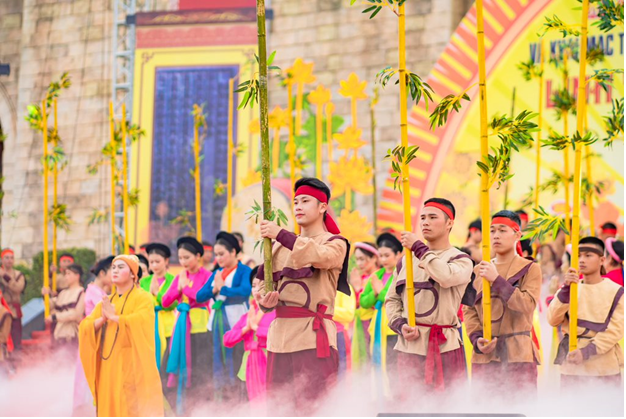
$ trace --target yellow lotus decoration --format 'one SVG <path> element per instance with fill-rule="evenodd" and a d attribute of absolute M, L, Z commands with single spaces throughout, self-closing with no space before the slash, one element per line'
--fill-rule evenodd
<path fill-rule="evenodd" d="M 351 244 L 360 241 L 373 241 L 373 236 L 369 233 L 373 227 L 373 223 L 369 222 L 366 217 L 362 215 L 358 210 L 350 211 L 343 208 L 337 220 L 342 236 L 346 238 Z"/>
<path fill-rule="evenodd" d="M 260 122 L 258 118 L 251 120 L 248 126 L 249 133 L 254 135 L 255 134 L 260 134 Z"/>
<path fill-rule="evenodd" d="M 325 104 L 331 100 L 331 90 L 326 88 L 322 85 L 318 85 L 316 89 L 309 94 L 308 99 L 310 103 L 314 105 L 321 106 Z"/>
<path fill-rule="evenodd" d="M 362 129 L 355 128 L 352 126 L 350 126 L 345 129 L 343 133 L 335 133 L 334 138 L 339 144 L 338 148 L 347 152 L 350 150 L 357 150 L 361 147 L 367 143 L 361 139 L 362 135 Z"/>
<path fill-rule="evenodd" d="M 261 182 L 261 173 L 257 171 L 250 169 L 245 177 L 241 180 L 243 187 L 247 187 Z"/>
<path fill-rule="evenodd" d="M 269 128 L 274 129 L 280 129 L 289 125 L 289 114 L 288 110 L 283 110 L 280 106 L 276 106 L 271 112 L 268 117 L 268 122 Z M 256 120 L 256 121 L 258 125 L 258 120 Z"/>
<path fill-rule="evenodd" d="M 350 98 L 354 100 L 358 100 L 367 99 L 368 96 L 365 91 L 367 85 L 367 81 L 360 81 L 359 77 L 355 73 L 351 73 L 348 77 L 348 79 L 340 81 L 340 88 L 339 92 L 342 96 Z"/>
<path fill-rule="evenodd" d="M 372 194 L 372 169 L 365 161 L 364 157 L 355 156 L 349 157 L 343 156 L 336 162 L 331 162 L 330 167 L 329 180 L 332 186 L 332 191 L 335 196 L 339 196 L 343 195 L 347 192 L 353 191 L 364 195 L 368 195 Z"/>
<path fill-rule="evenodd" d="M 296 84 L 308 84 L 316 82 L 316 78 L 313 74 L 313 69 L 314 63 L 305 63 L 301 58 L 297 58 L 292 66 L 287 71 L 291 77 L 290 78 L 291 83 Z"/>

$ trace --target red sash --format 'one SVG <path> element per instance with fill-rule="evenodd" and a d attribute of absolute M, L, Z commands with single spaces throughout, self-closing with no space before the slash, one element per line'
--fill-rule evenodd
<path fill-rule="evenodd" d="M 325 314 L 327 306 L 318 303 L 317 309 L 317 313 L 303 307 L 283 306 L 276 307 L 276 318 L 314 318 L 313 325 L 313 329 L 316 333 L 317 358 L 326 358 L 330 356 L 330 345 L 324 323 L 324 319 L 332 320 L 332 315 Z"/>
<path fill-rule="evenodd" d="M 428 327 L 431 328 L 429 338 L 427 354 L 425 364 L 425 383 L 429 385 L 434 385 L 436 390 L 444 390 L 445 386 L 443 376 L 443 372 L 440 348 L 440 345 L 448 341 L 443 333 L 443 329 L 450 329 L 455 326 L 446 326 L 426 324 L 417 323 L 416 326 Z"/>

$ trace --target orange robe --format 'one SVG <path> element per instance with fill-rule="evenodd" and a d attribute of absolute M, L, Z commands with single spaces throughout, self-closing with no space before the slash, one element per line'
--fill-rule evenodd
<path fill-rule="evenodd" d="M 106 332 L 102 347 L 102 330 L 95 332 L 94 322 L 101 317 L 101 302 L 96 306 L 90 315 L 81 322 L 79 330 L 79 351 L 86 378 L 96 403 L 97 415 L 101 417 L 138 416 L 164 416 L 163 397 L 159 373 L 157 369 L 155 354 L 155 320 L 153 295 L 139 288 L 135 287 L 123 295 L 115 295 L 111 298 L 120 322 L 107 321 Z"/>

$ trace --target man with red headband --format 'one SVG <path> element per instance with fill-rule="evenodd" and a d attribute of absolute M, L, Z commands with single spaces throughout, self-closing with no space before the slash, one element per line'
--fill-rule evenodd
<path fill-rule="evenodd" d="M 560 328 L 564 335 L 554 363 L 560 365 L 561 388 L 573 388 L 580 390 L 596 389 L 599 382 L 615 387 L 622 385 L 621 370 L 624 364 L 623 350 L 618 342 L 624 338 L 624 288 L 607 278 L 601 276 L 602 265 L 605 260 L 603 241 L 595 237 L 584 237 L 579 242 L 579 271 L 571 267 L 565 276 L 565 283 L 548 306 L 547 319 L 551 326 Z M 578 310 L 577 349 L 569 353 L 569 328 L 570 288 L 572 283 L 578 283 Z"/>
<path fill-rule="evenodd" d="M 22 327 L 21 322 L 22 316 L 21 301 L 21 297 L 26 284 L 25 276 L 20 272 L 14 269 L 14 252 L 10 249 L 5 249 L 1 252 L 0 281 L 0 289 L 3 292 L 5 301 L 10 306 L 12 319 L 11 326 L 11 335 L 13 344 L 16 349 L 20 349 L 22 340 Z"/>
<path fill-rule="evenodd" d="M 272 264 L 275 291 L 268 293 L 263 289 L 259 297 L 259 304 L 265 312 L 276 309 L 276 318 L 270 326 L 267 341 L 268 358 L 267 373 L 267 387 L 268 397 L 274 400 L 269 404 L 274 410 L 269 414 L 308 415 L 314 412 L 316 400 L 336 381 L 338 370 L 337 332 L 333 317 L 337 290 L 350 295 L 347 279 L 347 269 L 349 245 L 346 239 L 339 235 L 340 231 L 327 210 L 331 192 L 323 182 L 315 178 L 302 178 L 295 183 L 294 209 L 295 219 L 301 229 L 299 237 L 270 221 L 262 221 L 261 226 L 261 237 L 276 239 L 273 249 Z M 257 277 L 263 280 L 264 272 L 262 264 Z"/>
<path fill-rule="evenodd" d="M 540 267 L 533 262 L 520 256 L 517 250 L 517 245 L 522 236 L 520 217 L 514 212 L 506 210 L 497 213 L 493 216 L 490 228 L 491 236 L 491 245 L 496 257 L 491 261 L 482 261 L 475 268 L 476 277 L 472 285 L 477 291 L 475 306 L 464 306 L 463 311 L 466 328 L 474 349 L 472 360 L 472 380 L 488 386 L 493 390 L 501 391 L 511 395 L 515 394 L 517 389 L 535 390 L 537 386 L 537 366 L 539 359 L 538 349 L 532 340 L 533 314 L 539 300 L 542 280 Z M 491 283 L 492 325 L 492 338 L 490 342 L 483 337 L 483 310 L 482 303 L 483 277 Z"/>
<path fill-rule="evenodd" d="M 450 232 L 454 225 L 455 209 L 450 201 L 440 198 L 431 198 L 425 202 L 420 214 L 420 227 L 427 244 L 418 239 L 416 234 L 404 231 L 401 236 L 402 245 L 412 252 L 414 297 L 406 295 L 406 263 L 404 258 L 397 268 L 397 272 L 386 296 L 385 303 L 390 328 L 399 335 L 395 349 L 398 353 L 397 362 L 397 376 L 393 378 L 397 385 L 402 386 L 417 384 L 427 391 L 435 390 L 440 391 L 467 380 L 465 357 L 459 332 L 460 322 L 458 316 L 461 300 L 471 278 L 473 264 L 469 256 L 451 245 L 449 239 Z M 411 328 L 408 323 L 407 298 L 414 298 L 416 326 Z"/>
<path fill-rule="evenodd" d="M 75 260 L 73 255 L 69 253 L 64 253 L 59 256 L 59 265 L 57 275 L 57 288 L 56 292 L 58 293 L 67 287 L 65 277 L 64 277 L 67 267 L 75 263 Z M 50 278 L 52 278 L 53 272 L 57 270 L 57 266 L 53 263 L 50 267 Z"/>
<path fill-rule="evenodd" d="M 467 240 L 463 247 L 469 251 L 471 257 L 476 263 L 480 263 L 482 259 L 481 245 L 482 241 L 482 223 L 480 219 L 477 219 L 470 223 L 468 230 Z"/>
<path fill-rule="evenodd" d="M 612 238 L 616 239 L 618 233 L 616 224 L 615 224 L 611 222 L 606 222 L 600 227 L 600 231 L 598 235 L 598 236 L 602 241 L 606 242 L 607 239 Z"/>

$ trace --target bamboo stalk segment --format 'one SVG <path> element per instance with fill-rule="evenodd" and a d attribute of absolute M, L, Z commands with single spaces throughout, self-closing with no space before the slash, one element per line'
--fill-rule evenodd
<path fill-rule="evenodd" d="M 127 138 L 126 115 L 126 107 L 125 103 L 122 103 L 122 116 L 121 125 L 122 141 L 123 171 L 122 175 L 123 183 L 123 206 L 124 228 L 124 254 L 129 254 L 129 231 L 128 208 L 129 204 L 128 199 L 128 167 Z"/>
<path fill-rule="evenodd" d="M 116 176 L 116 160 L 117 150 L 115 144 L 115 124 L 113 103 L 112 100 L 109 104 L 110 128 L 110 146 L 112 154 L 110 158 L 110 169 L 111 173 L 110 184 L 110 216 L 111 238 L 111 255 L 116 255 L 116 242 L 115 221 L 116 199 L 115 194 L 116 184 L 115 180 Z"/>
<path fill-rule="evenodd" d="M 43 190 L 43 286 L 49 289 L 50 285 L 49 268 L 49 261 L 48 248 L 49 250 L 48 235 L 48 180 L 49 172 L 47 163 L 48 153 L 48 137 L 46 99 L 42 101 L 41 113 L 42 111 L 43 139 L 43 161 L 44 165 L 43 170 L 43 181 L 44 185 Z M 50 315 L 50 297 L 47 293 L 44 297 L 44 316 L 47 317 Z"/>

